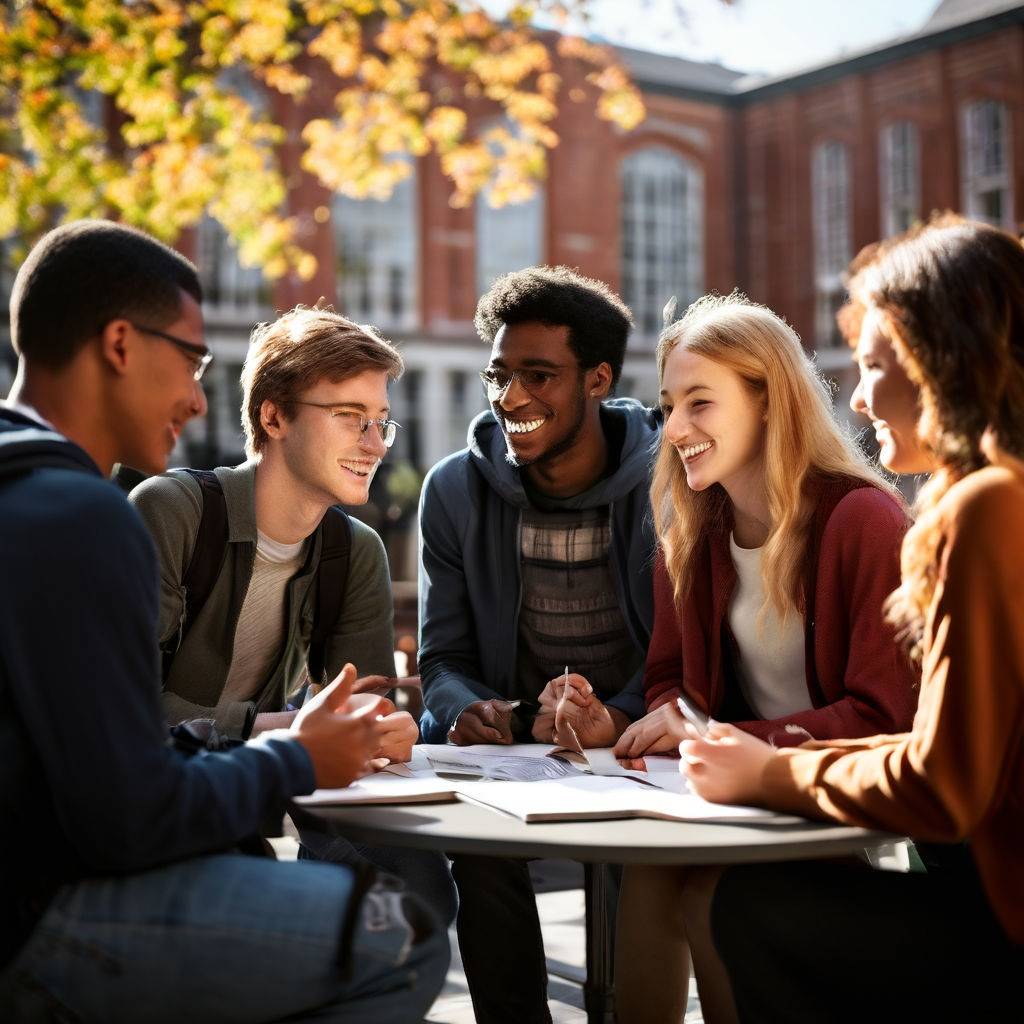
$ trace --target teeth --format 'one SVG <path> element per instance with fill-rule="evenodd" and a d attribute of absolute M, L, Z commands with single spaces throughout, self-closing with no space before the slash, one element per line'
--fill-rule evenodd
<path fill-rule="evenodd" d="M 537 429 L 546 421 L 543 417 L 538 419 L 529 421 L 517 421 L 505 420 L 506 426 L 509 432 L 518 434 L 529 433 Z"/>
<path fill-rule="evenodd" d="M 693 445 L 688 446 L 681 449 L 681 454 L 684 459 L 689 459 L 709 449 L 714 443 L 709 441 Z"/>
<path fill-rule="evenodd" d="M 369 473 L 373 467 L 363 463 L 338 462 L 342 467 L 347 469 L 359 476 L 364 477 L 369 475 Z"/>

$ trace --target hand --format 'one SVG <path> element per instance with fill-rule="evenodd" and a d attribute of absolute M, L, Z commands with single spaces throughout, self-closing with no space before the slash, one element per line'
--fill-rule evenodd
<path fill-rule="evenodd" d="M 758 805 L 762 803 L 763 791 L 762 779 L 767 766 L 776 753 L 770 745 L 731 725 L 712 721 L 706 737 L 701 738 L 695 728 L 687 722 L 684 727 L 688 738 L 680 743 L 679 750 L 681 755 L 680 770 L 687 778 L 691 789 L 698 795 L 711 802 L 746 805 Z"/>
<path fill-rule="evenodd" d="M 385 759 L 389 762 L 407 762 L 411 759 L 413 747 L 420 734 L 417 723 L 409 713 L 404 711 L 395 711 L 379 719 L 381 730 L 380 745 L 374 753 L 374 758 Z"/>
<path fill-rule="evenodd" d="M 512 709 L 508 701 L 500 699 L 473 702 L 462 710 L 448 734 L 448 741 L 458 745 L 483 744 L 511 744 L 513 740 L 511 729 Z"/>
<path fill-rule="evenodd" d="M 554 735 L 556 711 L 565 689 L 565 675 L 550 680 L 544 688 L 538 698 L 540 709 L 534 718 L 531 733 L 535 741 L 547 744 L 556 743 Z M 576 702 L 590 703 L 590 695 L 585 696 L 582 690 L 572 687 L 570 699 Z M 569 678 L 586 681 L 583 677 L 574 675 Z M 569 746 L 576 746 L 571 742 Z"/>
<path fill-rule="evenodd" d="M 296 714 L 289 732 L 306 750 L 312 762 L 317 788 L 339 788 L 347 786 L 366 771 L 370 757 L 380 744 L 381 726 L 376 720 L 380 704 L 380 698 L 365 698 L 354 707 L 348 706 L 357 671 L 353 665 L 347 664 L 337 678 L 306 703 Z"/>
<path fill-rule="evenodd" d="M 651 753 L 662 753 L 676 749 L 679 743 L 687 737 L 684 727 L 686 722 L 673 700 L 660 706 L 628 727 L 615 745 L 614 751 L 616 758 L 635 759 Z"/>
<path fill-rule="evenodd" d="M 541 700 L 542 708 L 546 707 L 544 694 L 548 694 L 547 703 L 557 692 L 558 698 L 554 709 L 553 742 L 576 750 L 577 742 L 584 748 L 604 747 L 613 745 L 628 723 L 628 717 L 617 709 L 607 707 L 593 692 L 593 688 L 584 677 L 576 673 L 557 677 L 549 682 L 542 693 Z"/>

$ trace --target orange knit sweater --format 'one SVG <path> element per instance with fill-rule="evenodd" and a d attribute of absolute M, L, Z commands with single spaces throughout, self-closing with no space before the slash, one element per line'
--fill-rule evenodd
<path fill-rule="evenodd" d="M 969 842 L 992 907 L 1012 941 L 1024 944 L 1024 476 L 1004 467 L 989 467 L 969 475 L 949 490 L 940 503 L 944 540 L 940 548 L 937 586 L 926 621 L 925 652 L 919 706 L 910 733 L 844 741 L 816 742 L 778 752 L 769 763 L 764 780 L 766 805 L 812 817 L 828 817 L 852 824 L 906 834 L 929 842 Z"/>

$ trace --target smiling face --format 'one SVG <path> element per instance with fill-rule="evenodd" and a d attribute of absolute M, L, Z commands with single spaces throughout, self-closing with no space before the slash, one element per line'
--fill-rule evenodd
<path fill-rule="evenodd" d="M 495 337 L 488 369 L 507 374 L 521 372 L 528 376 L 529 390 L 516 375 L 503 394 L 491 401 L 491 408 L 502 429 L 506 441 L 508 461 L 514 466 L 523 467 L 553 459 L 572 448 L 583 429 L 587 404 L 584 375 L 568 342 L 569 328 L 538 323 L 524 323 L 503 326 Z"/>
<path fill-rule="evenodd" d="M 322 380 L 299 396 L 299 401 L 318 405 L 288 405 L 288 416 L 277 416 L 273 402 L 264 402 L 263 417 L 268 434 L 267 447 L 276 446 L 292 478 L 312 497 L 327 504 L 339 503 L 353 505 L 366 504 L 374 474 L 387 450 L 377 427 L 373 424 L 360 438 L 352 429 L 353 417 L 333 413 L 356 413 L 367 419 L 387 419 L 389 415 L 387 387 L 388 377 L 385 371 L 368 370 L 339 382 Z"/>
<path fill-rule="evenodd" d="M 130 388 L 123 399 L 127 417 L 119 434 L 118 458 L 131 467 L 149 473 L 163 473 L 185 423 L 193 417 L 205 414 L 207 403 L 201 384 L 194 379 L 198 361 L 170 343 L 158 337 L 142 334 L 128 321 L 120 321 L 126 333 L 132 336 L 132 346 L 139 359 L 133 365 Z M 199 304 L 187 293 L 181 292 L 180 316 L 172 322 L 161 326 L 161 330 L 201 349 L 205 348 L 203 320 Z"/>
<path fill-rule="evenodd" d="M 888 470 L 900 473 L 914 473 L 929 472 L 934 468 L 932 459 L 924 447 L 918 434 L 920 411 L 918 388 L 909 378 L 883 328 L 883 318 L 877 309 L 871 308 L 865 315 L 857 345 L 856 358 L 861 378 L 850 400 L 851 409 L 870 418 L 880 449 L 879 460 Z"/>
<path fill-rule="evenodd" d="M 683 464 L 688 485 L 692 490 L 702 491 L 716 483 L 721 484 L 734 499 L 741 488 L 763 485 L 764 403 L 732 369 L 680 346 L 670 351 L 664 366 L 661 401 L 665 418 L 664 439 L 674 446 Z"/>

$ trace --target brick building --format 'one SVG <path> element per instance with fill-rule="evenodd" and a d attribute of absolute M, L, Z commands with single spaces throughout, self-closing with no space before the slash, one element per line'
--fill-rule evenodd
<path fill-rule="evenodd" d="M 840 273 L 860 247 L 940 208 L 952 208 L 1014 228 L 1024 203 L 1024 5 L 988 0 L 944 0 L 919 31 L 825 65 L 770 79 L 743 76 L 720 66 L 628 50 L 621 51 L 644 95 L 649 116 L 635 131 L 626 134 L 595 118 L 589 104 L 566 102 L 555 125 L 561 144 L 551 153 L 549 178 L 532 201 L 496 211 L 482 198 L 468 210 L 449 207 L 450 188 L 432 157 L 418 161 L 411 176 L 384 203 L 333 197 L 307 176 L 297 174 L 290 202 L 321 265 L 313 282 L 284 281 L 269 289 L 258 272 L 241 269 L 216 224 L 203 223 L 193 246 L 207 289 L 208 337 L 217 357 L 208 375 L 211 415 L 183 438 L 179 462 L 203 463 L 239 459 L 238 377 L 251 324 L 291 305 L 324 297 L 357 320 L 372 322 L 402 347 L 408 369 L 393 393 L 394 416 L 404 425 L 389 461 L 421 471 L 464 444 L 466 424 L 484 403 L 476 375 L 487 355 L 471 327 L 476 298 L 499 273 L 538 263 L 564 263 L 608 282 L 630 303 L 637 324 L 619 391 L 651 401 L 657 392 L 653 351 L 664 302 L 674 293 L 682 303 L 709 290 L 727 291 L 737 286 L 787 317 L 845 392 L 850 388 L 849 352 L 837 345 L 833 314 L 843 297 Z M 567 96 L 573 88 L 572 69 L 561 68 Z M 380 503 L 402 503 L 397 491 Z"/>

